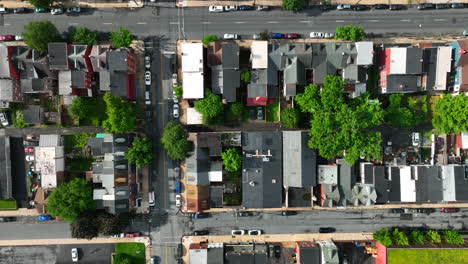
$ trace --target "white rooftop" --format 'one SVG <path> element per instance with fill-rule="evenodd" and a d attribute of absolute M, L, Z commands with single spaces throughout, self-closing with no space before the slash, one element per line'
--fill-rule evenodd
<path fill-rule="evenodd" d="M 266 41 L 253 41 L 251 45 L 251 53 L 252 69 L 264 69 L 268 68 L 268 42 Z"/>
<path fill-rule="evenodd" d="M 202 124 L 202 114 L 195 110 L 195 108 L 187 108 L 187 125 L 195 125 Z"/>
<path fill-rule="evenodd" d="M 64 146 L 58 146 L 56 147 L 35 147 L 35 170 L 41 174 L 41 186 L 44 188 L 53 188 L 57 187 L 57 172 L 63 172 L 65 167 L 64 156 Z"/>
<path fill-rule="evenodd" d="M 406 72 L 407 51 L 407 48 L 401 47 L 392 47 L 394 48 L 390 48 L 390 74 L 405 74 Z"/>
<path fill-rule="evenodd" d="M 416 189 L 415 180 L 411 179 L 411 167 L 409 166 L 405 166 L 400 168 L 400 184 L 401 202 L 416 202 Z"/>
<path fill-rule="evenodd" d="M 203 43 L 182 43 L 181 46 L 182 68 L 183 95 L 184 99 L 199 99 L 204 97 L 204 81 L 203 54 Z"/>
<path fill-rule="evenodd" d="M 437 57 L 436 74 L 435 83 L 433 89 L 436 90 L 445 90 L 446 88 L 447 80 L 447 76 L 449 72 L 451 72 L 452 47 L 446 46 L 448 47 L 438 47 Z"/>
<path fill-rule="evenodd" d="M 357 56 L 357 65 L 371 65 L 373 62 L 373 57 L 374 53 L 373 46 L 373 42 L 369 41 L 364 41 L 362 42 L 356 42 Z"/>

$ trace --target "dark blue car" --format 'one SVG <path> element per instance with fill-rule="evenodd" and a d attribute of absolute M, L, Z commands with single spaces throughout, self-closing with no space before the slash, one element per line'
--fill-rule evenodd
<path fill-rule="evenodd" d="M 251 10 L 253 9 L 253 6 L 245 5 L 240 5 L 242 6 L 238 6 L 238 10 L 242 11 Z"/>
<path fill-rule="evenodd" d="M 49 215 L 41 215 L 37 217 L 37 220 L 40 221 L 47 221 L 52 220 L 52 217 Z"/>
<path fill-rule="evenodd" d="M 175 182 L 175 192 L 176 194 L 180 194 L 181 192 L 181 183 L 182 182 L 179 181 Z"/>
<path fill-rule="evenodd" d="M 206 213 L 194 213 L 190 216 L 194 219 L 201 219 L 210 217 L 210 214 Z"/>
<path fill-rule="evenodd" d="M 281 33 L 270 33 L 269 36 L 270 39 L 279 39 L 283 38 L 283 34 Z"/>

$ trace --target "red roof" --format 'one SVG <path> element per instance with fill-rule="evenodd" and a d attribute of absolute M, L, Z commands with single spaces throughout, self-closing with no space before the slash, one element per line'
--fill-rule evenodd
<path fill-rule="evenodd" d="M 376 241 L 377 253 L 376 264 L 386 264 L 387 258 L 387 252 L 386 247 L 377 242 Z"/>
<path fill-rule="evenodd" d="M 254 98 L 247 98 L 246 106 L 266 106 L 267 104 L 268 98 L 266 97 L 256 97 Z"/>
<path fill-rule="evenodd" d="M 134 79 L 134 75 L 132 74 L 128 74 L 127 77 L 127 83 L 126 87 L 127 99 L 130 100 L 135 100 L 135 94 Z"/>

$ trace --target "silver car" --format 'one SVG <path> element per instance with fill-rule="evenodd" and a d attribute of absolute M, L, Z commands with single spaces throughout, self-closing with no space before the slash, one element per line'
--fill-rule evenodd
<path fill-rule="evenodd" d="M 234 40 L 239 39 L 239 35 L 230 33 L 226 33 L 225 35 L 224 33 L 223 39 L 228 40 Z"/>
<path fill-rule="evenodd" d="M 223 6 L 209 6 L 209 12 L 223 12 L 224 10 Z"/>
<path fill-rule="evenodd" d="M 78 249 L 76 248 L 72 248 L 71 251 L 72 260 L 73 262 L 77 262 L 79 258 L 78 255 Z"/>
<path fill-rule="evenodd" d="M 150 71 L 146 71 L 145 74 L 145 84 L 147 85 L 151 85 L 151 73 Z"/>
<path fill-rule="evenodd" d="M 179 118 L 179 106 L 178 104 L 174 104 L 173 111 L 173 117 L 175 118 Z"/>

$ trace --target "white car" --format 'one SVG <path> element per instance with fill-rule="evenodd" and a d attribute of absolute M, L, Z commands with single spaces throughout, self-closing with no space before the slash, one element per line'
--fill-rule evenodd
<path fill-rule="evenodd" d="M 177 87 L 178 85 L 178 77 L 177 73 L 173 73 L 172 78 L 172 84 L 173 88 Z"/>
<path fill-rule="evenodd" d="M 175 104 L 179 102 L 178 98 L 173 90 L 173 98 L 172 96 L 173 101 Z"/>
<path fill-rule="evenodd" d="M 349 10 L 353 7 L 351 5 L 347 4 L 339 4 L 341 5 L 337 5 L 337 10 Z"/>
<path fill-rule="evenodd" d="M 145 104 L 147 105 L 151 105 L 150 91 L 149 93 L 149 91 L 145 91 Z"/>
<path fill-rule="evenodd" d="M 25 158 L 26 161 L 30 162 L 34 161 L 34 155 L 26 155 Z"/>
<path fill-rule="evenodd" d="M 69 7 L 71 8 L 67 8 L 66 11 L 68 13 L 80 13 L 81 11 L 80 7 Z"/>
<path fill-rule="evenodd" d="M 418 147 L 420 144 L 420 133 L 418 132 L 413 132 L 412 135 L 412 144 L 414 147 Z"/>
<path fill-rule="evenodd" d="M 224 6 L 224 11 L 228 12 L 231 11 L 237 11 L 238 7 L 237 9 L 237 6 Z"/>
<path fill-rule="evenodd" d="M 151 73 L 150 71 L 146 71 L 145 74 L 145 84 L 147 85 L 151 85 Z"/>
<path fill-rule="evenodd" d="M 181 195 L 178 194 L 175 196 L 176 200 L 176 206 L 179 207 L 181 206 Z"/>
<path fill-rule="evenodd" d="M 209 6 L 209 12 L 223 12 L 224 10 L 223 6 Z"/>
<path fill-rule="evenodd" d="M 149 69 L 151 66 L 151 61 L 150 56 L 145 56 L 145 68 Z"/>
<path fill-rule="evenodd" d="M 6 114 L 4 112 L 0 112 L 0 118 L 1 124 L 5 127 L 7 127 L 9 124 Z"/>
<path fill-rule="evenodd" d="M 321 38 L 320 35 L 321 37 L 320 33 L 322 32 L 311 32 L 310 34 L 310 38 Z"/>
<path fill-rule="evenodd" d="M 335 34 L 333 33 L 325 33 L 324 36 L 324 38 L 333 38 Z"/>
<path fill-rule="evenodd" d="M 262 230 L 249 230 L 248 233 L 248 235 L 261 235 L 262 234 Z"/>
<path fill-rule="evenodd" d="M 228 40 L 232 40 L 239 39 L 239 35 L 230 33 L 226 33 L 225 35 L 224 33 L 223 39 Z"/>
<path fill-rule="evenodd" d="M 175 102 L 173 109 L 173 117 L 175 118 L 179 118 L 179 105 L 176 103 Z"/>
<path fill-rule="evenodd" d="M 61 8 L 55 8 L 51 9 L 51 14 L 54 15 L 63 14 L 64 12 L 65 11 Z"/>
<path fill-rule="evenodd" d="M 73 262 L 77 262 L 78 260 L 78 249 L 76 248 L 72 248 L 71 251 L 72 260 Z"/>
<path fill-rule="evenodd" d="M 15 40 L 20 41 L 24 39 L 23 36 L 19 35 L 16 35 L 15 38 Z"/>
<path fill-rule="evenodd" d="M 231 235 L 245 235 L 246 233 L 246 231 L 244 230 L 232 230 L 231 233 Z"/>

